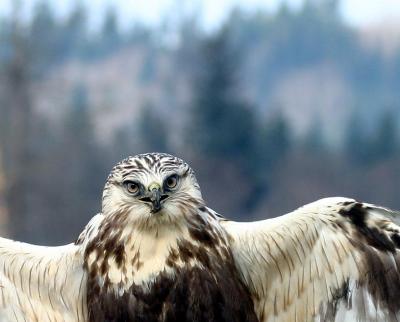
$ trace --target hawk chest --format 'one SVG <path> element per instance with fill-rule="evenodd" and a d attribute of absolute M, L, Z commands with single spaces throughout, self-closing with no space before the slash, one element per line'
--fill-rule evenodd
<path fill-rule="evenodd" d="M 120 266 L 116 261 L 110 272 L 102 271 L 101 267 L 106 265 L 94 260 L 87 265 L 88 281 L 87 299 L 89 316 L 89 321 L 141 321 L 145 322 L 178 321 L 196 322 L 205 321 L 215 322 L 220 321 L 249 321 L 253 322 L 257 321 L 254 311 L 254 306 L 248 291 L 241 281 L 233 261 L 229 248 L 224 240 L 216 237 L 203 240 L 181 239 L 170 245 L 164 243 L 164 247 L 159 247 L 155 243 L 153 254 L 147 252 L 142 256 L 141 252 L 121 255 Z M 111 258 L 119 258 L 116 254 L 106 260 L 109 266 L 112 262 Z"/>

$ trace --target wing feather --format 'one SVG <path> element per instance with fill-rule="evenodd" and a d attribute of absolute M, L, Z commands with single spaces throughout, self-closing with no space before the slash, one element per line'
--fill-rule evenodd
<path fill-rule="evenodd" d="M 79 299 L 85 298 L 85 290 L 80 287 L 84 276 L 81 257 L 78 246 L 70 245 L 59 247 L 50 247 L 36 246 L 14 241 L 0 237 L 0 321 L 82 321 L 85 313 L 84 302 Z"/>
<path fill-rule="evenodd" d="M 259 222 L 243 223 L 220 221 L 232 239 L 232 252 L 239 270 L 254 299 L 255 307 L 261 321 L 400 321 L 400 231 L 398 214 L 388 209 L 343 198 L 328 198 L 312 203 L 284 216 Z"/>

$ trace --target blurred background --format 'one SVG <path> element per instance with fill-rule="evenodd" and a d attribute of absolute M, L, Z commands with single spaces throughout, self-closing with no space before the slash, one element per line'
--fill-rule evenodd
<path fill-rule="evenodd" d="M 195 170 L 208 205 L 229 218 L 242 221 L 277 216 L 318 198 L 341 195 L 400 209 L 400 3 L 396 0 L 323 0 L 289 1 L 269 0 L 180 1 L 176 0 L 128 1 L 95 0 L 89 1 L 0 0 L 0 233 L 24 241 L 56 245 L 74 240 L 87 222 L 100 208 L 103 185 L 112 166 L 122 158 L 144 152 L 159 151 L 172 153 L 188 161 Z"/>

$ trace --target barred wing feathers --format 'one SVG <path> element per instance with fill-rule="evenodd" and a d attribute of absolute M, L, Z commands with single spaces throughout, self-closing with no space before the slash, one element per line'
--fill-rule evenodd
<path fill-rule="evenodd" d="M 84 275 L 82 267 L 82 257 L 79 252 L 78 246 L 72 245 L 57 247 L 50 247 L 36 246 L 14 241 L 0 237 L 0 321 L 83 321 L 86 314 L 86 288 L 84 284 Z"/>
<path fill-rule="evenodd" d="M 235 261 L 245 283 L 251 292 L 260 321 L 291 321 L 400 321 L 400 228 L 394 221 L 398 220 L 395 213 L 387 209 L 342 198 L 327 198 L 305 206 L 287 215 L 273 219 L 250 223 L 222 222 L 228 233 L 232 238 L 232 250 Z"/>

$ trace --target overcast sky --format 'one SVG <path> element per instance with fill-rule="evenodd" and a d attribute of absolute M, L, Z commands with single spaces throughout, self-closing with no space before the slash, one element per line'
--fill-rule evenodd
<path fill-rule="evenodd" d="M 163 17 L 172 12 L 176 12 L 180 10 L 199 10 L 201 7 L 202 17 L 202 22 L 206 29 L 211 29 L 218 25 L 226 16 L 230 8 L 235 6 L 239 6 L 246 10 L 253 11 L 259 8 L 264 8 L 270 10 L 275 10 L 285 0 L 57 0 L 50 1 L 60 16 L 64 16 L 74 4 L 80 1 L 84 3 L 90 8 L 92 25 L 96 25 L 104 10 L 112 4 L 116 7 L 119 15 L 122 27 L 129 27 L 135 19 L 148 24 L 159 24 Z M 388 21 L 400 21 L 400 0 L 341 0 L 341 11 L 344 18 L 352 25 L 363 25 L 378 24 Z M 23 5 L 23 12 L 24 16 L 29 16 L 34 5 L 39 0 L 20 0 Z M 11 3 L 17 0 L 0 0 L 0 15 L 7 15 L 10 11 Z M 300 6 L 303 0 L 286 0 L 285 2 L 296 8 Z"/>

